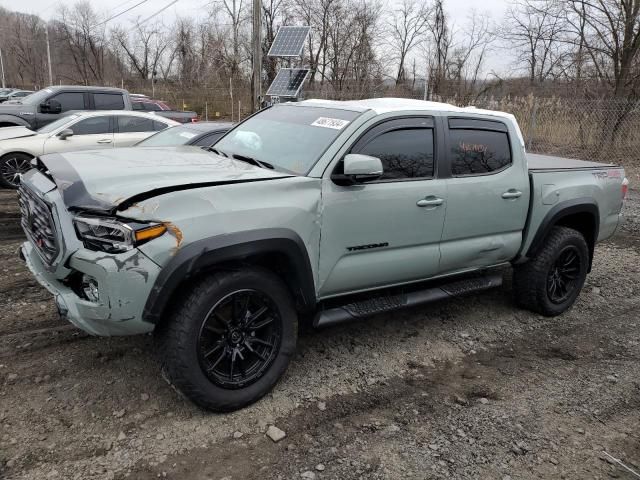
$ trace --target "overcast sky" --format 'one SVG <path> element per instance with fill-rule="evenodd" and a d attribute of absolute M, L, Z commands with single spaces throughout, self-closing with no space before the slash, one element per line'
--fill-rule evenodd
<path fill-rule="evenodd" d="M 459 28 L 466 21 L 471 9 L 475 9 L 479 12 L 486 12 L 497 22 L 501 21 L 511 0 L 445 0 L 445 6 L 454 24 Z M 73 5 L 76 0 L 0 0 L 0 6 L 11 10 L 37 14 L 46 19 L 55 18 L 61 5 Z M 164 19 L 168 23 L 177 16 L 197 16 L 204 9 L 209 0 L 179 0 L 155 18 Z M 145 19 L 172 2 L 174 0 L 149 0 L 108 23 L 113 26 L 119 23 L 126 24 L 137 17 Z M 96 10 L 108 17 L 135 5 L 142 0 L 89 0 Z M 488 58 L 484 68 L 485 72 L 495 71 L 503 75 L 509 68 L 510 58 L 508 52 L 502 50 L 493 52 Z"/>

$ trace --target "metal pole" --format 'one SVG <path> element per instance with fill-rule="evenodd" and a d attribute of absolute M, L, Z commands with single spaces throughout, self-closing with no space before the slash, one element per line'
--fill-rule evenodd
<path fill-rule="evenodd" d="M 262 76 L 262 63 L 261 18 L 261 0 L 253 0 L 253 10 L 252 14 L 253 18 L 252 35 L 252 94 L 253 98 L 252 105 L 252 111 L 256 111 L 260 109 L 261 88 Z"/>
<path fill-rule="evenodd" d="M 4 88 L 6 87 L 5 78 L 5 73 L 3 61 L 2 52 L 1 47 L 0 50 L 0 68 L 2 71 L 2 88 Z"/>
<path fill-rule="evenodd" d="M 46 41 L 47 51 L 48 67 L 49 81 L 49 85 L 53 85 L 52 68 L 51 60 L 50 45 L 48 30 L 48 26 L 49 25 L 45 24 L 45 31 Z"/>

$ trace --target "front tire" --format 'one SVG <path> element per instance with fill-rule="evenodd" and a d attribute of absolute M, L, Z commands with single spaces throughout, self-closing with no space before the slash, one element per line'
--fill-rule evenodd
<path fill-rule="evenodd" d="M 286 370 L 295 350 L 297 338 L 297 316 L 290 293 L 280 278 L 268 270 L 256 268 L 248 268 L 239 270 L 219 272 L 204 277 L 181 294 L 176 307 L 159 330 L 163 370 L 170 383 L 194 403 L 206 409 L 216 411 L 232 411 L 253 403 L 270 391 Z"/>
<path fill-rule="evenodd" d="M 0 158 L 0 186 L 4 188 L 13 189 L 18 189 L 20 182 L 20 176 L 28 171 L 32 168 L 31 163 L 32 156 L 22 153 L 10 153 Z"/>
<path fill-rule="evenodd" d="M 557 316 L 569 309 L 575 302 L 585 282 L 589 263 L 589 250 L 583 235 L 576 230 L 566 227 L 554 227 L 549 234 L 543 246 L 527 263 L 518 266 L 514 269 L 513 286 L 516 301 L 518 305 L 524 308 L 546 316 Z"/>

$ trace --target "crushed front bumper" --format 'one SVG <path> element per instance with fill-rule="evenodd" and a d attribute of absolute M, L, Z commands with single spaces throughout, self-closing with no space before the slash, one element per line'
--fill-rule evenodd
<path fill-rule="evenodd" d="M 98 283 L 99 301 L 93 302 L 81 297 L 69 286 L 59 279 L 44 266 L 40 257 L 29 242 L 25 242 L 21 247 L 20 257 L 24 259 L 28 267 L 39 283 L 49 290 L 54 296 L 59 311 L 62 316 L 79 328 L 91 334 L 104 336 L 141 334 L 153 330 L 154 325 L 142 320 L 143 308 L 160 269 L 157 265 L 137 249 L 122 254 L 114 255 L 82 249 L 76 251 L 68 259 L 68 267 L 79 275 L 84 274 L 91 276 Z"/>

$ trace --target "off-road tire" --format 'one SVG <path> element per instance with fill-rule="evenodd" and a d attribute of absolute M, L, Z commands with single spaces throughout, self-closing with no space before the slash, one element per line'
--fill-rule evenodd
<path fill-rule="evenodd" d="M 18 184 L 12 183 L 5 178 L 4 174 L 6 173 L 5 170 L 14 165 L 23 165 L 25 162 L 30 163 L 32 156 L 24 153 L 10 153 L 0 157 L 0 187 L 8 189 L 18 189 Z M 9 162 L 13 162 L 10 166 Z"/>
<path fill-rule="evenodd" d="M 237 410 L 253 403 L 269 392 L 285 372 L 295 351 L 297 338 L 297 315 L 291 295 L 283 281 L 269 270 L 251 267 L 235 270 L 221 271 L 205 276 L 179 293 L 173 308 L 156 332 L 163 373 L 167 381 L 182 394 L 199 406 L 205 409 L 221 412 Z M 278 311 L 281 323 L 281 339 L 279 348 L 271 365 L 257 380 L 245 387 L 233 389 L 224 388 L 212 382 L 202 369 L 198 352 L 198 341 L 202 325 L 211 309 L 227 296 L 244 289 L 253 289 L 270 298 Z"/>
<path fill-rule="evenodd" d="M 543 315 L 551 317 L 559 315 L 571 308 L 578 296 L 584 284 L 589 264 L 589 249 L 583 235 L 576 230 L 566 227 L 557 226 L 553 228 L 545 240 L 544 244 L 529 261 L 514 268 L 513 279 L 513 290 L 516 303 L 521 307 Z M 574 247 L 579 259 L 579 270 L 573 291 L 562 303 L 555 303 L 551 300 L 547 285 L 550 274 L 559 256 L 567 247 Z"/>

